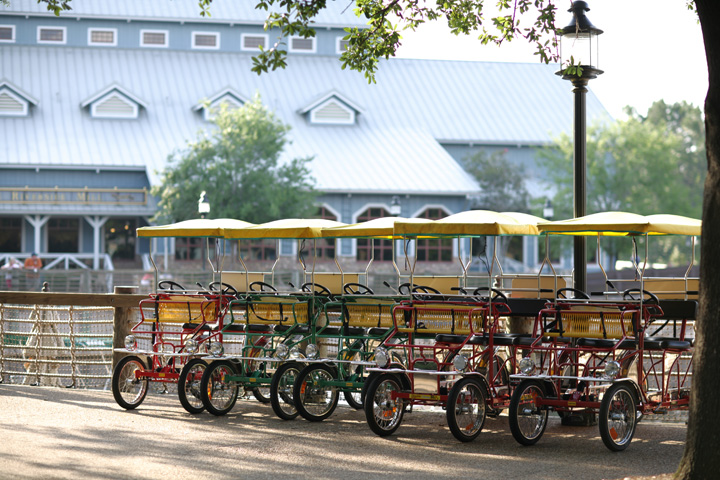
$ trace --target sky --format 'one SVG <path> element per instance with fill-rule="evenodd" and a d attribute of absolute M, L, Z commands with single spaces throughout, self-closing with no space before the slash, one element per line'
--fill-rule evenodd
<path fill-rule="evenodd" d="M 645 114 L 652 103 L 661 99 L 668 103 L 686 101 L 702 108 L 708 87 L 707 68 L 701 31 L 695 14 L 687 9 L 685 0 L 588 0 L 590 11 L 586 14 L 593 24 L 604 31 L 599 40 L 599 68 L 605 72 L 590 83 L 589 87 L 614 118 L 624 118 L 623 110 L 625 106 L 632 106 L 641 114 Z M 441 21 L 423 25 L 417 32 L 403 31 L 403 41 L 396 57 L 412 58 L 485 61 L 539 62 L 532 49 L 525 41 L 517 40 L 499 47 L 481 44 L 474 36 L 455 37 Z M 558 22 L 562 27 L 569 23 L 572 14 L 566 12 L 571 0 L 559 0 Z"/>

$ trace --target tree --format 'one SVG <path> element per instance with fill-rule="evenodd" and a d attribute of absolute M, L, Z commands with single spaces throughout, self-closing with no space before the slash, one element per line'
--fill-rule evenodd
<path fill-rule="evenodd" d="M 512 211 L 528 213 L 530 208 L 530 196 L 524 182 L 525 177 L 522 166 L 508 159 L 504 151 L 498 151 L 490 154 L 482 150 L 462 161 L 466 171 L 475 177 L 480 187 L 480 193 L 474 201 L 473 208 L 497 211 Z"/>
<path fill-rule="evenodd" d="M 290 129 L 263 106 L 258 96 L 234 111 L 223 108 L 216 112 L 212 122 L 216 127 L 201 134 L 197 141 L 189 143 L 187 148 L 171 155 L 160 185 L 153 188 L 152 194 L 160 197 L 158 218 L 168 221 L 178 221 L 198 217 L 197 205 L 201 192 L 207 192 L 207 199 L 212 205 L 211 214 L 213 218 L 237 218 L 256 224 L 281 218 L 304 217 L 315 214 L 314 200 L 316 195 L 307 165 L 310 159 L 296 159 L 279 166 L 279 158 L 287 142 L 286 135 Z"/>
<path fill-rule="evenodd" d="M 720 349 L 714 348 L 713 340 L 720 337 L 720 254 L 715 246 L 720 244 L 720 28 L 720 3 L 715 0 L 684 0 L 690 9 L 696 10 L 703 36 L 709 76 L 709 86 L 704 107 L 708 174 L 706 178 L 703 199 L 703 239 L 701 251 L 699 310 L 693 374 L 693 392 L 686 450 L 676 478 L 713 478 L 720 469 L 720 459 L 711 440 L 720 428 L 720 416 L 716 414 L 720 405 L 720 396 L 716 394 L 720 386 L 714 369 L 720 362 Z M 482 10 L 486 0 L 447 0 L 440 2 L 418 2 L 411 0 L 357 0 L 358 12 L 366 15 L 370 21 L 369 29 L 350 29 L 347 36 L 348 48 L 341 58 L 342 66 L 362 71 L 372 80 L 380 59 L 394 55 L 403 28 L 412 28 L 425 21 L 444 18 L 454 33 L 467 34 L 480 30 L 479 41 L 501 43 L 521 36 L 537 47 L 537 53 L 542 61 L 556 60 L 555 0 L 497 0 L 497 4 L 503 14 L 489 20 L 492 26 L 489 31 Z M 270 17 L 267 26 L 280 28 L 285 33 L 314 36 L 315 32 L 311 25 L 312 19 L 327 3 L 323 0 L 259 0 L 257 7 L 265 9 L 278 6 L 286 10 L 284 14 Z M 259 72 L 284 66 L 286 56 L 278 45 L 259 56 L 253 68 Z M 70 0 L 40 0 L 47 2 L 48 8 L 58 14 L 69 5 Z M 203 14 L 212 0 L 199 0 Z"/>

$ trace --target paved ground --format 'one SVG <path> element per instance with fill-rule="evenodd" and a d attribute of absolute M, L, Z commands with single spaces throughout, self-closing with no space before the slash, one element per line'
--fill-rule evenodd
<path fill-rule="evenodd" d="M 195 416 L 185 413 L 175 395 L 151 395 L 136 411 L 125 411 L 116 404 L 110 392 L 7 385 L 0 385 L 0 478 L 25 479 L 51 478 L 86 479 L 261 479 L 304 478 L 336 480 L 409 478 L 414 479 L 617 479 L 668 474 L 675 470 L 682 455 L 686 432 L 685 423 L 641 422 L 631 446 L 622 453 L 611 453 L 603 445 L 596 427 L 562 427 L 557 416 L 552 418 L 546 432 L 537 445 L 525 448 L 516 443 L 509 432 L 507 418 L 489 419 L 477 441 L 462 445 L 448 431 L 443 412 L 416 411 L 408 415 L 395 435 L 380 439 L 368 429 L 363 413 L 343 405 L 325 422 L 311 423 L 301 419 L 288 422 L 275 418 L 270 406 L 242 399 L 228 416 L 214 417 L 206 413 Z"/>

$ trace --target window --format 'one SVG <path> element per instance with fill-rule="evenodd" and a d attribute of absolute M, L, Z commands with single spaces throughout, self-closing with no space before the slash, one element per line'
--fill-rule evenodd
<path fill-rule="evenodd" d="M 220 38 L 219 33 L 211 32 L 192 32 L 192 44 L 193 48 L 200 49 L 219 49 L 220 45 Z"/>
<path fill-rule="evenodd" d="M 0 25 L 0 42 L 5 42 L 10 43 L 15 42 L 15 25 Z"/>
<path fill-rule="evenodd" d="M 440 262 L 447 262 L 452 261 L 452 245 L 453 239 L 424 239 L 418 240 L 416 244 L 417 256 L 417 261 Z M 422 213 L 419 217 L 433 220 L 437 220 L 443 218 L 447 215 L 445 211 L 439 208 L 429 208 Z"/>
<path fill-rule="evenodd" d="M 291 37 L 290 39 L 289 52 L 296 52 L 315 53 L 315 38 Z"/>
<path fill-rule="evenodd" d="M 241 49 L 244 50 L 257 51 L 261 47 L 266 49 L 268 42 L 268 35 L 246 34 L 241 34 Z"/>
<path fill-rule="evenodd" d="M 88 30 L 88 45 L 99 46 L 117 46 L 117 29 L 102 29 L 92 28 Z"/>
<path fill-rule="evenodd" d="M 391 240 L 367 239 L 357 239 L 356 259 L 359 261 L 367 262 L 371 259 L 374 251 L 374 261 L 389 262 L 393 260 L 393 245 Z M 389 212 L 383 208 L 369 208 L 356 219 L 358 223 L 367 221 L 379 218 L 391 216 Z"/>
<path fill-rule="evenodd" d="M 203 251 L 205 239 L 203 238 L 191 238 L 176 238 L 175 243 L 175 259 L 181 261 L 203 260 Z"/>
<path fill-rule="evenodd" d="M 79 219 L 75 218 L 57 218 L 55 219 L 50 219 L 47 224 L 48 250 L 49 253 L 75 253 L 79 252 Z"/>
<path fill-rule="evenodd" d="M 336 44 L 336 52 L 337 54 L 341 54 L 347 50 L 348 42 L 349 44 L 348 40 L 344 40 L 343 37 L 337 37 Z"/>
<path fill-rule="evenodd" d="M 334 239 L 325 238 L 321 239 L 317 239 L 316 248 L 317 259 L 335 259 L 335 252 L 336 240 Z M 337 221 L 337 216 L 325 207 L 319 207 L 317 213 L 314 218 Z"/>
<path fill-rule="evenodd" d="M 21 225 L 22 219 L 18 217 L 12 217 L 8 218 L 0 218 L 0 252 L 15 253 L 21 252 Z"/>
<path fill-rule="evenodd" d="M 239 247 L 240 255 L 244 261 L 253 260 L 275 260 L 277 257 L 277 253 L 278 241 L 273 239 L 264 239 L 260 240 L 244 240 L 239 242 Z"/>
<path fill-rule="evenodd" d="M 126 219 L 118 218 L 107 221 L 104 227 L 105 233 L 105 250 L 111 257 L 113 261 L 124 260 L 133 260 L 135 257 L 135 239 L 136 223 L 135 219 L 129 218 Z"/>
<path fill-rule="evenodd" d="M 140 34 L 141 38 L 140 45 L 146 47 L 168 47 L 168 35 L 169 35 L 167 31 L 147 30 L 141 30 Z"/>
<path fill-rule="evenodd" d="M 0 116 L 27 116 L 29 104 L 22 98 L 7 88 L 0 88 Z"/>
<path fill-rule="evenodd" d="M 44 27 L 40 26 L 42 27 L 38 27 L 37 34 L 37 43 L 45 43 L 66 44 L 66 27 Z"/>

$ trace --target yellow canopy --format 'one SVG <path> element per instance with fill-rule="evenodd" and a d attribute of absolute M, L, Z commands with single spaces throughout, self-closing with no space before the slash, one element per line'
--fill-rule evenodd
<path fill-rule="evenodd" d="M 397 221 L 402 221 L 407 219 L 396 217 L 382 217 L 364 222 L 336 227 L 322 228 L 322 236 L 329 238 L 349 237 L 356 238 L 380 238 L 389 239 L 393 238 L 394 226 Z"/>
<path fill-rule="evenodd" d="M 170 224 L 164 225 L 140 227 L 136 231 L 138 237 L 223 237 L 224 228 L 242 228 L 254 225 L 244 221 L 232 219 L 192 219 Z"/>
<path fill-rule="evenodd" d="M 472 210 L 454 214 L 439 220 L 411 219 L 395 222 L 395 235 L 420 236 L 462 236 L 538 235 L 537 223 L 545 220 L 528 214 L 513 212 L 496 212 L 481 210 Z"/>
<path fill-rule="evenodd" d="M 674 215 L 667 215 L 663 214 L 646 216 L 625 212 L 603 212 L 576 218 L 559 221 L 538 223 L 538 229 L 543 233 L 573 235 L 604 236 L 647 235 L 666 235 L 670 234 L 683 235 L 701 235 L 701 220 Z"/>
<path fill-rule="evenodd" d="M 228 228 L 224 229 L 224 237 L 228 239 L 240 239 L 283 238 L 293 239 L 310 238 L 319 238 L 323 228 L 339 227 L 346 224 L 330 220 L 320 219 L 282 219 L 274 221 L 242 228 Z"/>

